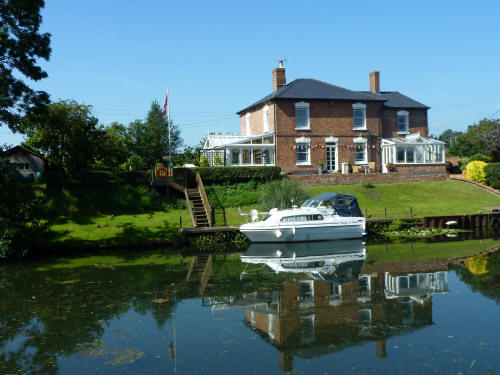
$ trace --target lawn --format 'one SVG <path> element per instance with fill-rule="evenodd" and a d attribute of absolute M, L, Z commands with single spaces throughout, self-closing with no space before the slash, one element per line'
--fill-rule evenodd
<path fill-rule="evenodd" d="M 368 212 L 368 216 L 374 218 L 384 218 L 384 208 L 387 208 L 387 218 L 404 218 L 410 216 L 410 207 L 412 207 L 412 213 L 414 217 L 469 214 L 490 212 L 486 207 L 500 206 L 500 198 L 489 192 L 474 185 L 458 181 L 437 181 L 435 182 L 414 182 L 404 183 L 374 184 L 372 188 L 368 188 L 361 185 L 344 185 L 314 186 L 304 187 L 310 196 L 314 196 L 324 192 L 333 192 L 349 194 L 354 194 L 357 198 L 363 213 Z M 225 208 L 227 223 L 231 225 L 238 225 L 246 222 L 245 218 L 237 215 L 237 207 Z M 258 204 L 241 207 L 242 211 L 248 212 L 252 208 L 258 208 Z"/>
<path fill-rule="evenodd" d="M 139 214 L 135 215 L 127 214 L 113 216 L 103 215 L 95 215 L 91 216 L 77 215 L 69 217 L 61 217 L 49 226 L 55 235 L 53 241 L 53 245 L 66 244 L 73 244 L 77 247 L 89 247 L 138 246 L 169 243 L 178 237 L 179 218 L 182 217 L 183 226 L 192 226 L 189 214 L 186 210 L 171 210 L 167 212 L 160 211 L 149 214 Z"/>

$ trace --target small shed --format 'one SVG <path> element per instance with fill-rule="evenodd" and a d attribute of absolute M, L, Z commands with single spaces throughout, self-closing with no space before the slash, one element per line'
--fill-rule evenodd
<path fill-rule="evenodd" d="M 46 168 L 46 163 L 42 156 L 31 150 L 27 148 L 20 146 L 16 146 L 6 151 L 10 164 L 15 165 L 17 171 L 24 177 L 36 180 L 41 177 L 44 173 Z"/>

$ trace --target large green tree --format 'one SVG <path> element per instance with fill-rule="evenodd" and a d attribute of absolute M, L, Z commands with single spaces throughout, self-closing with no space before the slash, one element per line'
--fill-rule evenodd
<path fill-rule="evenodd" d="M 97 138 L 97 157 L 94 165 L 94 169 L 115 170 L 119 169 L 122 164 L 125 163 L 130 156 L 130 140 L 127 133 L 127 128 L 123 125 L 117 122 L 114 122 L 107 127 L 99 129 L 101 133 Z"/>
<path fill-rule="evenodd" d="M 0 125 L 6 125 L 13 131 L 18 131 L 21 118 L 26 114 L 36 113 L 43 109 L 49 101 L 48 93 L 31 89 L 22 79 L 23 77 L 34 81 L 40 80 L 47 77 L 47 73 L 37 64 L 37 60 L 42 59 L 48 60 L 51 52 L 50 45 L 50 33 L 39 33 L 39 29 L 42 19 L 40 12 L 44 5 L 44 0 L 0 0 Z"/>
<path fill-rule="evenodd" d="M 28 136 L 27 145 L 44 154 L 49 161 L 58 166 L 60 171 L 70 175 L 88 170 L 96 158 L 99 138 L 103 136 L 103 130 L 98 127 L 98 119 L 91 114 L 92 106 L 80 104 L 74 101 L 61 101 L 50 105 L 43 114 L 25 117 L 24 124 Z"/>
<path fill-rule="evenodd" d="M 500 161 L 500 119 L 483 119 L 476 124 L 470 125 L 465 133 L 458 136 L 449 150 L 449 155 L 457 155 L 463 157 L 468 157 L 479 153 L 491 157 L 492 161 Z"/>
<path fill-rule="evenodd" d="M 128 134 L 132 142 L 131 146 L 133 154 L 140 156 L 146 163 L 147 167 L 152 168 L 156 162 L 166 162 L 170 147 L 173 155 L 179 150 L 183 143 L 180 134 L 180 130 L 173 122 L 169 122 L 163 117 L 160 105 L 154 100 L 144 121 L 138 120 L 131 122 L 128 129 Z M 168 135 L 170 125 L 170 137 L 171 141 L 170 145 Z"/>

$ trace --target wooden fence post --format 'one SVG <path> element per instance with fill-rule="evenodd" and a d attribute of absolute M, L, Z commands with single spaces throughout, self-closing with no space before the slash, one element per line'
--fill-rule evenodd
<path fill-rule="evenodd" d="M 384 219 L 388 218 L 387 217 L 387 209 L 388 208 L 384 207 Z"/>
<path fill-rule="evenodd" d="M 410 206 L 410 218 L 414 217 L 413 216 L 412 210 L 412 206 Z"/>

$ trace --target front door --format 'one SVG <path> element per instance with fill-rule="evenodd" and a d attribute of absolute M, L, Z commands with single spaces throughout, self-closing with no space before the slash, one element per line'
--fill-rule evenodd
<path fill-rule="evenodd" d="M 332 144 L 327 144 L 326 147 L 326 168 L 328 172 L 332 172 L 337 171 L 337 164 L 336 149 L 336 145 Z"/>

